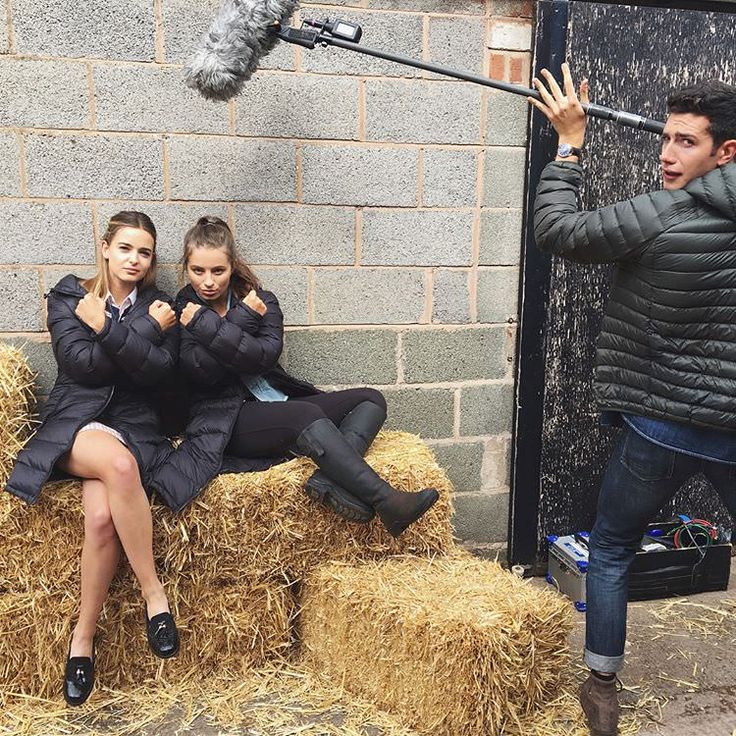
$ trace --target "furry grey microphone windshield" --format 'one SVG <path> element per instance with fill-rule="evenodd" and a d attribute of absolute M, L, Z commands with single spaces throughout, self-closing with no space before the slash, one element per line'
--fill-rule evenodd
<path fill-rule="evenodd" d="M 223 0 L 218 14 L 203 37 L 198 48 L 185 69 L 185 78 L 188 86 L 199 91 L 205 98 L 213 100 L 227 100 L 239 93 L 244 82 L 248 81 L 256 70 L 261 58 L 272 50 L 279 38 L 271 31 L 275 24 L 285 23 L 298 7 L 298 0 Z"/>

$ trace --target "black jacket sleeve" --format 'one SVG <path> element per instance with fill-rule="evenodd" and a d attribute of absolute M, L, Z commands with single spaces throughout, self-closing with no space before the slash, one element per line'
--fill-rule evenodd
<path fill-rule="evenodd" d="M 75 301 L 56 294 L 52 291 L 48 296 L 47 305 L 48 314 L 47 321 L 55 357 L 60 370 L 81 385 L 92 387 L 113 384 L 119 372 L 117 365 L 100 343 L 93 330 L 81 321 L 74 312 Z"/>
<path fill-rule="evenodd" d="M 186 374 L 192 377 L 201 371 L 207 371 L 213 367 L 213 360 L 226 368 L 239 373 L 256 374 L 266 372 L 277 364 L 283 348 L 283 316 L 276 297 L 271 292 L 261 291 L 259 296 L 267 306 L 267 312 L 262 317 L 239 301 L 223 318 L 213 310 L 203 307 L 183 329 L 197 344 L 196 348 L 185 341 L 187 348 L 180 356 Z M 195 371 L 194 361 L 199 365 Z M 198 380 L 202 381 L 204 376 L 200 375 Z"/>
<path fill-rule="evenodd" d="M 536 242 L 541 249 L 584 263 L 609 263 L 640 258 L 655 238 L 667 229 L 667 219 L 675 210 L 676 198 L 671 191 L 659 191 L 646 194 L 593 211 L 579 211 L 579 192 L 582 180 L 582 170 L 579 165 L 569 162 L 552 162 L 544 168 L 537 191 L 534 207 L 534 230 Z"/>
<path fill-rule="evenodd" d="M 155 385 L 172 373 L 176 365 L 179 349 L 179 329 L 178 324 L 163 332 L 155 319 L 146 313 L 138 316 L 129 321 L 117 322 L 108 319 L 102 331 L 96 336 L 101 346 L 133 383 L 143 387 Z"/>

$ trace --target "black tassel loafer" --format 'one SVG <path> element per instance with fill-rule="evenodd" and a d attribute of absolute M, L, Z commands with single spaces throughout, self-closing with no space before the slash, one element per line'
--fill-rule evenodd
<path fill-rule="evenodd" d="M 160 658 L 167 659 L 175 656 L 179 650 L 179 635 L 173 617 L 170 612 L 165 612 L 157 614 L 149 619 L 146 610 L 145 615 L 148 642 L 151 649 L 156 656 Z"/>
<path fill-rule="evenodd" d="M 94 683 L 95 646 L 93 641 L 93 648 L 92 657 L 70 657 L 71 646 L 66 661 L 63 694 L 66 702 L 71 706 L 80 706 L 87 700 L 92 691 Z"/>

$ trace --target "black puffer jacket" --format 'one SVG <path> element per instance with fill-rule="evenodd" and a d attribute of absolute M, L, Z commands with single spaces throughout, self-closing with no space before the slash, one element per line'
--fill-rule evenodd
<path fill-rule="evenodd" d="M 600 407 L 713 428 L 736 431 L 736 164 L 730 163 L 690 182 L 683 190 L 653 192 L 592 212 L 578 212 L 578 196 L 583 172 L 578 164 L 555 162 L 545 167 L 537 193 L 534 217 L 536 241 L 542 249 L 585 263 L 614 262 L 617 266 L 597 346 L 595 392 Z"/>
<path fill-rule="evenodd" d="M 120 432 L 137 461 L 145 488 L 151 470 L 173 450 L 160 432 L 158 418 L 151 405 L 151 394 L 159 382 L 173 374 L 178 354 L 178 327 L 162 332 L 157 322 L 148 313 L 149 306 L 156 299 L 171 301 L 167 295 L 155 288 L 140 291 L 134 304 L 125 314 L 122 321 L 115 323 L 108 317 L 101 333 L 97 334 L 75 315 L 77 304 L 86 293 L 75 276 L 67 275 L 48 293 L 48 326 L 58 367 L 58 376 L 42 414 L 40 427 L 20 453 L 5 489 L 29 503 L 37 501 L 42 486 L 51 476 L 58 459 L 71 448 L 76 434 L 83 425 L 97 418 Z"/>
<path fill-rule="evenodd" d="M 264 469 L 286 459 L 281 457 L 256 459 L 226 456 L 226 449 L 243 402 L 255 400 L 240 377 L 261 374 L 275 387 L 292 398 L 320 393 L 315 387 L 288 375 L 278 363 L 283 347 L 283 317 L 277 298 L 270 291 L 258 291 L 258 295 L 268 309 L 263 317 L 239 300 L 223 317 L 203 305 L 188 325 L 182 326 L 179 366 L 186 383 L 190 403 L 189 418 L 183 442 L 156 471 L 152 479 L 152 485 L 168 506 L 176 511 L 181 510 L 198 495 L 206 484 L 219 472 L 246 472 Z M 192 286 L 187 286 L 178 293 L 176 301 L 177 313 L 189 302 L 199 303 Z"/>

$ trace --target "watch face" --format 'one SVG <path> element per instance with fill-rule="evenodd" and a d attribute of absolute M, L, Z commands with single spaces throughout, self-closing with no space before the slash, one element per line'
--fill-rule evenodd
<path fill-rule="evenodd" d="M 560 144 L 558 147 L 558 155 L 562 157 L 569 157 L 572 153 L 573 147 L 569 144 Z"/>

